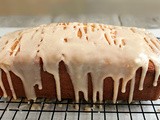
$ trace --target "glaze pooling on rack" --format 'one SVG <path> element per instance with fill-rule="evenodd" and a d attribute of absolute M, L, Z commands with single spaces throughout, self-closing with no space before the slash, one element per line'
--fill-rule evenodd
<path fill-rule="evenodd" d="M 40 57 L 43 62 L 43 69 L 54 76 L 55 79 L 57 96 L 58 100 L 61 100 L 61 90 L 60 86 L 59 67 L 59 62 L 63 61 L 67 67 L 67 71 L 71 78 L 75 93 L 75 98 L 77 103 L 79 100 L 79 91 L 83 92 L 85 100 L 88 100 L 88 85 L 87 74 L 91 73 L 93 89 L 93 102 L 97 102 L 97 94 L 99 94 L 99 102 L 103 101 L 103 89 L 104 79 L 108 77 L 112 78 L 114 82 L 113 99 L 114 104 L 117 99 L 119 88 L 120 81 L 122 78 L 122 85 L 121 92 L 124 93 L 126 92 L 126 87 L 127 83 L 131 80 L 130 90 L 129 97 L 129 102 L 131 102 L 133 98 L 136 72 L 141 66 L 142 72 L 139 86 L 139 90 L 143 90 L 143 86 L 146 75 L 148 68 L 149 61 L 153 62 L 155 66 L 155 79 L 153 83 L 153 87 L 157 85 L 158 78 L 160 74 L 160 63 L 159 58 L 160 42 L 151 34 L 142 29 L 134 28 L 122 27 L 107 25 L 90 23 L 86 24 L 78 23 L 57 23 L 59 24 L 42 25 L 42 26 L 31 29 L 24 30 L 9 34 L 1 38 L 0 47 L 1 50 L 0 55 L 0 67 L 7 75 L 8 80 L 10 83 L 10 87 L 12 91 L 12 95 L 16 98 L 16 94 L 13 87 L 9 72 L 11 71 L 19 77 L 20 77 L 24 86 L 25 92 L 28 99 L 36 99 L 34 87 L 36 85 L 38 85 L 39 89 L 43 89 L 43 86 L 41 82 L 40 71 Z M 5 90 L 4 86 L 1 79 L 0 86 L 3 90 L 4 96 L 7 96 Z"/>

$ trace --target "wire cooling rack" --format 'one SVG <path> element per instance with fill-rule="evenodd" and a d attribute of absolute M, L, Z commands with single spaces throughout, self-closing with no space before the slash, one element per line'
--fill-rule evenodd
<path fill-rule="evenodd" d="M 104 120 L 147 120 L 145 119 L 152 120 L 159 120 L 160 116 L 160 100 L 154 101 L 136 101 L 130 104 L 127 103 L 129 102 L 119 101 L 115 104 L 111 103 L 113 102 L 107 101 L 102 103 L 98 103 L 86 102 L 82 100 L 78 103 L 75 103 L 71 100 L 67 99 L 60 101 L 54 99 L 51 100 L 43 98 L 39 98 L 34 102 L 32 101 L 28 102 L 25 98 L 21 98 L 17 100 L 13 100 L 12 98 L 8 98 L 8 99 L 1 98 L 0 103 L 0 118 L 3 120 L 56 120 L 99 120 L 97 119 Z M 75 109 L 76 104 L 78 107 L 79 105 L 78 109 Z"/>

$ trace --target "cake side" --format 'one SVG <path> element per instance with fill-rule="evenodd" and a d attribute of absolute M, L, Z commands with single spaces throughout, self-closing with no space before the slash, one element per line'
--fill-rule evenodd
<path fill-rule="evenodd" d="M 0 62 L 1 74 L 4 79 L 0 81 L 1 90 L 3 91 L 3 96 L 10 94 L 6 92 L 6 88 L 10 88 L 13 98 L 17 97 L 15 84 L 14 81 L 18 80 L 17 75 L 21 81 L 22 85 L 24 88 L 25 94 L 28 99 L 36 99 L 40 92 L 44 90 L 47 91 L 44 86 L 48 84 L 54 89 L 53 94 L 56 90 L 55 96 L 60 100 L 66 96 L 63 96 L 63 91 L 66 87 L 73 95 L 68 94 L 71 98 L 74 97 L 77 103 L 79 100 L 79 92 L 82 92 L 85 100 L 89 100 L 91 95 L 93 102 L 101 101 L 108 96 L 108 100 L 111 96 L 114 102 L 116 102 L 117 98 L 122 99 L 127 97 L 129 102 L 132 102 L 133 97 L 138 98 L 143 94 L 151 93 L 154 91 L 148 91 L 155 89 L 156 95 L 159 95 L 158 90 L 159 86 L 157 86 L 160 72 L 159 52 L 160 48 L 160 42 L 151 34 L 142 29 L 122 27 L 99 24 L 87 23 L 89 24 L 75 23 L 61 23 L 57 24 L 43 25 L 42 26 L 13 33 L 5 36 L 1 39 L 0 46 L 1 51 L 0 56 Z M 54 81 L 52 85 L 47 82 L 50 80 Z M 154 66 L 151 71 L 149 65 Z M 5 81 L 7 80 L 9 85 L 7 87 Z M 40 91 L 34 89 L 35 85 Z M 147 70 L 149 75 L 147 78 Z M 59 62 L 62 67 L 59 67 Z M 151 97 L 156 99 L 157 97 Z M 141 70 L 137 69 L 141 68 Z"/>
<path fill-rule="evenodd" d="M 160 93 L 160 85 L 159 80 L 156 88 L 152 85 L 154 78 L 154 74 L 155 74 L 154 70 L 154 66 L 153 63 L 150 62 L 149 66 L 145 80 L 144 84 L 144 88 L 141 92 L 138 88 L 139 82 L 140 81 L 141 69 L 138 70 L 136 74 L 136 80 L 134 93 L 133 100 L 155 100 L 159 99 Z M 49 73 L 44 71 L 42 68 L 42 61 L 41 63 L 41 73 L 43 89 L 41 90 L 39 90 L 37 86 L 33 87 L 35 88 L 36 96 L 42 98 L 40 97 L 51 98 L 57 98 L 56 93 L 56 86 L 54 76 Z M 75 100 L 74 90 L 73 85 L 70 78 L 69 74 L 67 72 L 64 62 L 60 62 L 59 73 L 60 71 L 60 79 L 61 91 L 61 95 L 62 99 L 71 99 Z M 21 97 L 26 97 L 24 88 L 21 79 L 13 73 L 11 71 L 11 76 L 15 92 L 18 98 Z M 113 82 L 112 78 L 107 78 L 104 80 L 103 93 L 103 100 L 112 100 L 113 96 Z M 122 81 L 120 84 L 117 100 L 128 100 L 130 88 L 130 80 L 127 84 L 126 88 L 126 92 L 124 93 L 121 92 L 122 85 Z M 7 79 L 6 75 L 3 71 L 2 75 L 2 79 L 8 96 L 13 97 Z M 92 84 L 91 77 L 92 76 L 88 75 L 88 96 L 89 100 L 92 100 L 93 94 L 92 95 L 93 88 Z M 83 100 L 84 97 L 82 92 L 80 92 L 80 98 L 82 98 Z M 3 92 L 0 88 L 0 96 L 3 96 Z"/>

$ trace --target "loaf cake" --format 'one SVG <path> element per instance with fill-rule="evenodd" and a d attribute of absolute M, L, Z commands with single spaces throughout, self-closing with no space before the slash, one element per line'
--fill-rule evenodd
<path fill-rule="evenodd" d="M 114 104 L 118 100 L 127 100 L 130 102 L 133 100 L 155 100 L 159 98 L 160 94 L 160 84 L 159 80 L 160 70 L 160 41 L 150 33 L 143 29 L 137 28 L 124 27 L 92 23 L 82 24 L 84 23 L 55 23 L 47 25 L 42 25 L 38 27 L 22 30 L 7 34 L 0 39 L 0 95 L 6 97 L 11 95 L 15 99 L 19 97 L 25 97 L 29 99 L 36 99 L 37 97 L 56 98 L 59 100 L 67 98 L 74 99 L 77 103 L 81 97 L 87 100 L 92 100 L 93 102 L 107 100 L 113 100 Z"/>

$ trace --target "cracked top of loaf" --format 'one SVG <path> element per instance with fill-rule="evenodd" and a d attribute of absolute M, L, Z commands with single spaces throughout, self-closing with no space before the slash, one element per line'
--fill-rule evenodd
<path fill-rule="evenodd" d="M 144 81 L 148 67 L 149 61 L 152 61 L 155 67 L 155 79 L 153 83 L 153 87 L 157 85 L 158 78 L 160 74 L 160 44 L 159 40 L 150 33 L 143 29 L 135 28 L 114 26 L 101 24 L 91 23 L 84 24 L 82 23 L 55 23 L 47 25 L 42 25 L 38 27 L 29 29 L 22 30 L 12 33 L 8 34 L 4 36 L 0 39 L 0 68 L 6 73 L 12 93 L 14 98 L 16 98 L 16 94 L 13 87 L 9 71 L 11 71 L 19 77 L 20 77 L 23 83 L 26 95 L 28 99 L 35 99 L 36 97 L 34 87 L 38 83 L 39 89 L 43 89 L 43 86 L 41 82 L 40 71 L 40 57 L 43 62 L 43 69 L 51 74 L 53 74 L 55 79 L 56 85 L 57 96 L 60 101 L 61 97 L 61 91 L 59 77 L 58 67 L 60 61 L 63 61 L 67 67 L 67 71 L 71 78 L 74 87 L 76 102 L 79 98 L 78 92 L 82 91 L 86 100 L 88 99 L 87 82 L 87 74 L 91 72 L 93 87 L 93 101 L 95 102 L 97 99 L 97 93 L 99 93 L 99 100 L 102 101 L 103 97 L 103 80 L 107 77 L 112 77 L 114 83 L 113 102 L 116 102 L 120 79 L 122 79 L 122 92 L 125 92 L 126 85 L 129 80 L 131 80 L 130 93 L 129 98 L 129 102 L 131 102 L 133 98 L 135 78 L 136 70 L 142 66 L 142 72 L 140 81 L 139 86 L 139 90 L 142 90 Z M 7 96 L 6 91 L 3 84 L 1 79 L 0 86 L 2 89 L 5 97 Z"/>

